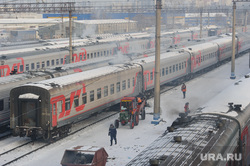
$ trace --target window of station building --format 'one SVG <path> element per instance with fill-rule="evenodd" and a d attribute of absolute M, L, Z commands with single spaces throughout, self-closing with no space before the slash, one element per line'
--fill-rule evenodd
<path fill-rule="evenodd" d="M 0 111 L 3 111 L 4 109 L 4 100 L 2 98 L 0 101 Z"/>
<path fill-rule="evenodd" d="M 126 80 L 123 80 L 122 83 L 122 90 L 125 90 L 126 88 Z"/>
<path fill-rule="evenodd" d="M 120 82 L 117 82 L 116 85 L 116 92 L 120 92 Z"/>
<path fill-rule="evenodd" d="M 65 100 L 65 110 L 70 110 L 70 99 L 69 98 Z"/>
<path fill-rule="evenodd" d="M 35 69 L 35 64 L 33 63 L 31 63 L 31 68 L 32 70 Z"/>
<path fill-rule="evenodd" d="M 109 54 L 109 50 L 107 50 L 107 57 Z"/>
<path fill-rule="evenodd" d="M 97 57 L 101 56 L 100 55 L 99 51 L 98 53 L 97 51 Z"/>
<path fill-rule="evenodd" d="M 86 104 L 87 102 L 87 93 L 83 93 L 82 96 L 82 104 Z"/>
<path fill-rule="evenodd" d="M 38 70 L 40 67 L 40 62 L 37 62 L 36 67 Z"/>
<path fill-rule="evenodd" d="M 23 72 L 24 66 L 22 65 L 20 65 L 20 72 Z"/>
<path fill-rule="evenodd" d="M 103 52 L 101 52 L 101 58 L 103 56 Z"/>
<path fill-rule="evenodd" d="M 108 86 L 104 86 L 104 97 L 108 96 Z"/>
<path fill-rule="evenodd" d="M 29 64 L 26 64 L 26 71 L 29 71 Z"/>
<path fill-rule="evenodd" d="M 179 63 L 179 70 L 181 70 L 181 63 Z"/>
<path fill-rule="evenodd" d="M 79 100 L 78 96 L 75 96 L 74 99 L 74 107 L 78 107 L 79 105 Z"/>
<path fill-rule="evenodd" d="M 166 67 L 166 75 L 168 75 L 168 67 Z"/>
<path fill-rule="evenodd" d="M 97 91 L 97 99 L 100 99 L 101 97 L 101 88 L 98 88 Z"/>
<path fill-rule="evenodd" d="M 45 62 L 43 60 L 42 62 L 41 65 L 42 63 L 42 68 L 46 67 L 45 66 Z"/>
<path fill-rule="evenodd" d="M 93 90 L 91 91 L 90 92 L 90 102 L 94 101 L 94 90 Z"/>
<path fill-rule="evenodd" d="M 59 65 L 59 59 L 56 59 L 56 65 Z"/>
<path fill-rule="evenodd" d="M 111 84 L 110 87 L 110 93 L 111 95 L 114 94 L 114 84 Z"/>
<path fill-rule="evenodd" d="M 153 72 L 150 72 L 150 80 L 153 80 Z"/>
<path fill-rule="evenodd" d="M 164 68 L 162 68 L 162 72 L 161 76 L 164 76 L 165 74 Z"/>
<path fill-rule="evenodd" d="M 50 62 L 51 61 L 47 60 L 47 67 L 50 66 Z"/>
<path fill-rule="evenodd" d="M 55 65 L 54 61 L 55 63 L 54 59 L 52 60 L 51 61 L 51 65 L 54 66 Z"/>
<path fill-rule="evenodd" d="M 63 58 L 61 58 L 60 61 L 61 61 L 60 64 L 63 64 Z"/>
<path fill-rule="evenodd" d="M 106 56 L 106 51 L 104 51 L 104 56 Z"/>
<path fill-rule="evenodd" d="M 128 90 L 130 87 L 130 79 L 128 79 Z"/>

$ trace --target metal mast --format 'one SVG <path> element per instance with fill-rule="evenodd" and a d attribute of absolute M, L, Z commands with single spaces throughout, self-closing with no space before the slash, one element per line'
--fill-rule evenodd
<path fill-rule="evenodd" d="M 161 18 L 161 0 L 157 0 L 156 3 L 156 47 L 155 64 L 155 74 L 154 91 L 154 114 L 153 121 L 150 123 L 157 124 L 159 123 L 160 115 L 160 36 Z"/>

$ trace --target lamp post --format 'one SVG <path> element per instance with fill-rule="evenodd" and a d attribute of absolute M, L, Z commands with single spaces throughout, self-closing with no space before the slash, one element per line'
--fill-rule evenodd
<path fill-rule="evenodd" d="M 233 1 L 233 18 L 232 33 L 232 51 L 231 66 L 231 74 L 230 79 L 234 79 L 236 78 L 235 73 L 235 17 L 236 3 L 237 2 Z"/>

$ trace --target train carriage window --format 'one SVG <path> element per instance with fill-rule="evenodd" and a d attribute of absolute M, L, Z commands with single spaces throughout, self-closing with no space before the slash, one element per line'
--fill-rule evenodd
<path fill-rule="evenodd" d="M 114 84 L 111 84 L 110 87 L 110 93 L 111 95 L 114 94 Z"/>
<path fill-rule="evenodd" d="M 166 75 L 168 75 L 168 67 L 166 67 Z"/>
<path fill-rule="evenodd" d="M 117 82 L 116 85 L 116 92 L 120 92 L 120 82 Z"/>
<path fill-rule="evenodd" d="M 3 111 L 4 109 L 4 100 L 2 98 L 0 101 L 0 111 Z"/>
<path fill-rule="evenodd" d="M 175 72 L 175 65 L 173 65 L 173 72 Z"/>
<path fill-rule="evenodd" d="M 79 105 L 79 100 L 78 96 L 75 96 L 74 99 L 74 107 L 78 107 Z"/>
<path fill-rule="evenodd" d="M 60 64 L 63 64 L 63 58 L 61 58 L 60 61 L 61 61 Z"/>
<path fill-rule="evenodd" d="M 101 97 L 101 88 L 98 88 L 97 91 L 97 99 L 100 99 Z"/>
<path fill-rule="evenodd" d="M 98 51 L 97 53 L 97 57 L 101 56 L 100 55 Z"/>
<path fill-rule="evenodd" d="M 104 56 L 106 56 L 106 51 L 104 51 Z"/>
<path fill-rule="evenodd" d="M 125 90 L 126 88 L 126 80 L 123 80 L 122 83 L 122 90 Z"/>
<path fill-rule="evenodd" d="M 90 57 L 93 58 L 93 54 L 92 52 Z"/>
<path fill-rule="evenodd" d="M 133 76 L 132 84 L 134 88 L 135 85 L 135 78 Z"/>
<path fill-rule="evenodd" d="M 153 80 L 153 72 L 150 72 L 150 80 Z"/>
<path fill-rule="evenodd" d="M 65 100 L 65 110 L 70 110 L 70 99 L 69 98 Z"/>
<path fill-rule="evenodd" d="M 174 65 L 176 66 L 176 71 L 178 71 L 178 64 Z"/>
<path fill-rule="evenodd" d="M 101 52 L 101 58 L 103 56 L 103 52 Z"/>
<path fill-rule="evenodd" d="M 89 59 L 89 54 L 87 54 L 87 59 Z"/>
<path fill-rule="evenodd" d="M 181 63 L 179 63 L 179 70 L 181 70 Z"/>
<path fill-rule="evenodd" d="M 184 62 L 182 62 L 182 69 L 184 69 Z"/>
<path fill-rule="evenodd" d="M 110 55 L 112 55 L 112 50 L 110 50 Z"/>
<path fill-rule="evenodd" d="M 82 96 L 82 104 L 86 104 L 87 102 L 87 93 L 83 93 Z"/>
<path fill-rule="evenodd" d="M 46 67 L 45 66 L 45 62 L 43 60 L 42 62 L 42 68 Z"/>
<path fill-rule="evenodd" d="M 56 65 L 59 65 L 59 59 L 56 59 Z"/>
<path fill-rule="evenodd" d="M 107 50 L 107 56 L 109 56 L 109 50 Z"/>
<path fill-rule="evenodd" d="M 94 58 L 96 58 L 96 51 L 94 54 Z"/>
<path fill-rule="evenodd" d="M 62 101 L 58 101 L 57 104 L 57 112 L 59 115 L 62 111 Z"/>
<path fill-rule="evenodd" d="M 37 62 L 36 67 L 38 70 L 40 67 L 40 62 Z"/>
<path fill-rule="evenodd" d="M 172 73 L 172 66 L 170 66 L 169 69 L 169 73 Z"/>
<path fill-rule="evenodd" d="M 186 60 L 184 63 L 185 69 L 187 67 L 186 64 Z"/>
<path fill-rule="evenodd" d="M 94 90 L 93 90 L 91 91 L 90 92 L 90 102 L 94 101 Z"/>
<path fill-rule="evenodd" d="M 128 79 L 128 90 L 130 87 L 130 79 Z"/>
<path fill-rule="evenodd" d="M 47 63 L 47 67 L 50 66 L 50 61 L 48 59 Z"/>
<path fill-rule="evenodd" d="M 80 55 L 80 60 L 82 60 L 82 53 L 78 54 Z"/>
<path fill-rule="evenodd" d="M 104 86 L 104 97 L 108 96 L 108 86 Z"/>
<path fill-rule="evenodd" d="M 54 60 L 55 59 L 51 60 L 51 65 L 54 66 L 55 64 L 54 65 Z"/>
<path fill-rule="evenodd" d="M 32 70 L 35 69 L 35 64 L 33 63 L 31 63 L 31 68 Z"/>
<path fill-rule="evenodd" d="M 162 70 L 162 74 L 160 75 L 164 76 L 165 75 L 165 71 L 163 67 Z"/>
<path fill-rule="evenodd" d="M 29 71 L 29 64 L 26 64 L 26 71 Z"/>
<path fill-rule="evenodd" d="M 24 72 L 23 71 L 24 66 L 22 65 L 20 65 L 20 72 Z"/>

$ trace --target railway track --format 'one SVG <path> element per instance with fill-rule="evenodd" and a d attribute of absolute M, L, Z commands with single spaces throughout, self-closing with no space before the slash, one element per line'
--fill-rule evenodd
<path fill-rule="evenodd" d="M 61 137 L 63 138 L 58 138 L 53 140 L 52 142 L 48 142 L 40 141 L 40 140 L 35 142 L 30 140 L 17 146 L 10 149 L 0 154 L 0 156 L 2 160 L 0 161 L 0 165 L 5 166 L 13 163 L 23 158 L 28 155 L 33 153 L 46 147 L 56 142 L 65 138 L 65 137 Z M 95 116 L 95 115 L 83 121 L 76 123 L 72 128 L 72 132 L 67 135 L 66 137 L 73 135 L 80 131 L 89 127 L 104 120 L 109 118 L 117 114 L 119 112 L 111 111 L 107 111 L 109 112 L 104 112 L 99 114 Z"/>

